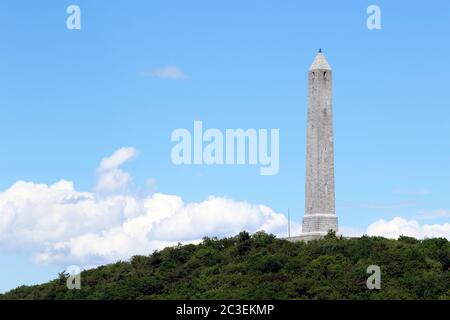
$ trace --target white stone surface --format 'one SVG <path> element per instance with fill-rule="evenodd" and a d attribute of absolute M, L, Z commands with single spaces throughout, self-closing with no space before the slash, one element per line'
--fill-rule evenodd
<path fill-rule="evenodd" d="M 309 70 L 331 70 L 331 68 L 322 52 L 319 52 L 316 56 Z"/>
<path fill-rule="evenodd" d="M 325 235 L 330 230 L 338 231 L 338 221 L 335 211 L 334 159 L 332 97 L 332 70 L 323 53 L 319 52 L 316 56 L 309 71 L 308 78 L 309 82 L 308 89 L 307 144 L 306 177 L 305 212 L 303 220 L 303 234 L 308 235 L 314 234 L 317 236 Z"/>

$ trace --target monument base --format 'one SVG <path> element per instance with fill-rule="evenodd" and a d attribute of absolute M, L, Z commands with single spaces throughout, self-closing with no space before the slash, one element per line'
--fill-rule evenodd
<path fill-rule="evenodd" d="M 321 232 L 312 232 L 308 233 L 302 233 L 298 236 L 288 237 L 282 238 L 280 239 L 285 240 L 293 242 L 297 242 L 301 241 L 305 242 L 322 239 L 323 238 L 327 235 L 327 233 Z M 360 237 L 350 236 L 345 236 L 341 234 L 336 234 L 337 237 L 340 237 L 346 239 L 353 239 L 358 238 Z"/>
<path fill-rule="evenodd" d="M 338 231 L 338 219 L 335 213 L 317 213 L 311 214 L 306 212 L 303 219 L 303 223 L 302 227 L 303 233 L 307 234 L 314 233 L 323 233 L 327 234 L 329 230 L 333 230 Z"/>
<path fill-rule="evenodd" d="M 306 242 L 308 241 L 317 240 L 321 239 L 327 235 L 327 232 L 310 232 L 306 233 L 303 233 L 298 236 L 282 238 L 285 240 L 287 240 L 293 242 L 302 241 Z"/>

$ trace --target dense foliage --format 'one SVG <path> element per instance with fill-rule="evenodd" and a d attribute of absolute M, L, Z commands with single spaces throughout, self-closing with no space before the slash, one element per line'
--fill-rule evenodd
<path fill-rule="evenodd" d="M 307 243 L 299 242 L 294 243 L 260 232 L 250 235 L 244 231 L 235 237 L 222 239 L 206 238 L 198 245 L 188 245 L 166 248 L 149 256 L 134 256 L 130 262 L 120 262 L 85 271 L 81 273 L 82 285 L 81 290 L 68 290 L 66 286 L 67 274 L 61 273 L 57 279 L 45 284 L 34 286 L 23 286 L 2 295 L 0 299 L 450 299 L 450 242 L 441 238 L 418 240 L 407 237 L 391 240 L 379 237 L 366 237 L 347 239 L 330 234 L 324 239 Z M 368 265 L 378 265 L 381 269 L 381 290 L 368 290 L 366 286 L 368 276 L 366 272 Z"/>

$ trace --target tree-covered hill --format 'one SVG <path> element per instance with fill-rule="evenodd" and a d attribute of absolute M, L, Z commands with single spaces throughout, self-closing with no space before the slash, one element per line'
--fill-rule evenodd
<path fill-rule="evenodd" d="M 442 238 L 419 240 L 403 236 L 398 240 L 390 240 L 379 237 L 366 237 L 348 239 L 336 237 L 332 234 L 321 240 L 306 243 L 300 242 L 292 243 L 261 232 L 250 235 L 243 231 L 237 236 L 219 240 L 206 237 L 200 245 L 187 245 L 168 248 L 155 252 L 149 256 L 134 256 L 130 262 L 120 262 L 81 272 L 81 290 L 68 290 L 66 286 L 66 275 L 61 273 L 59 278 L 45 284 L 34 286 L 23 286 L 2 295 L 0 299 L 450 299 L 450 242 Z M 369 265 L 378 265 L 381 269 L 381 290 L 367 290 L 366 281 L 369 276 L 366 272 Z"/>

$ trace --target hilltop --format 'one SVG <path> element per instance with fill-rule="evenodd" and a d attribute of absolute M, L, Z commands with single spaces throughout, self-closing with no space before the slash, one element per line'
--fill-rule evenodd
<path fill-rule="evenodd" d="M 450 242 L 443 238 L 419 240 L 408 237 L 400 237 L 397 241 L 378 237 L 366 237 L 347 239 L 330 234 L 321 240 L 293 243 L 262 232 L 251 235 L 242 231 L 238 236 L 222 239 L 204 238 L 202 243 L 176 246 L 157 251 L 148 256 L 134 256 L 128 261 L 123 261 L 84 271 L 81 275 L 82 283 L 81 290 L 67 290 L 66 285 L 67 274 L 63 272 L 55 280 L 37 286 L 22 286 L 0 296 L 0 299 L 450 299 Z M 368 276 L 366 272 L 368 265 L 378 265 L 381 269 L 381 290 L 368 290 L 366 286 Z"/>

